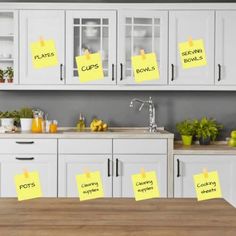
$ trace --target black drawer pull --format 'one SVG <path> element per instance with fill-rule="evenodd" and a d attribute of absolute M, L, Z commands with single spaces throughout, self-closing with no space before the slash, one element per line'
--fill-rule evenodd
<path fill-rule="evenodd" d="M 123 65 L 124 64 L 120 63 L 120 81 L 124 80 L 123 79 Z"/>
<path fill-rule="evenodd" d="M 116 160 L 116 177 L 120 176 L 119 175 L 118 171 L 119 173 L 119 171 L 118 167 L 119 168 L 118 166 L 119 162 L 117 158 Z"/>
<path fill-rule="evenodd" d="M 174 64 L 171 64 L 171 81 L 174 81 Z"/>
<path fill-rule="evenodd" d="M 178 158 L 177 161 L 177 177 L 180 177 L 180 162 Z"/>
<path fill-rule="evenodd" d="M 113 82 L 115 78 L 114 74 L 115 70 L 115 67 L 113 63 L 112 65 L 112 80 Z"/>
<path fill-rule="evenodd" d="M 221 81 L 221 66 L 222 65 L 218 64 L 218 81 Z"/>
<path fill-rule="evenodd" d="M 34 141 L 16 141 L 16 144 L 34 144 Z"/>
<path fill-rule="evenodd" d="M 108 159 L 108 177 L 112 176 L 111 175 L 110 170 L 110 159 Z"/>
<path fill-rule="evenodd" d="M 60 80 L 63 81 L 63 64 L 60 64 Z"/>
<path fill-rule="evenodd" d="M 34 157 L 16 157 L 16 160 L 25 161 L 30 160 L 34 160 Z"/>

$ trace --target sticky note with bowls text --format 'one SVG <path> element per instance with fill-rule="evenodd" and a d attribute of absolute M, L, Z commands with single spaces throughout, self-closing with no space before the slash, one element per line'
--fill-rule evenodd
<path fill-rule="evenodd" d="M 33 67 L 36 69 L 40 69 L 50 67 L 57 66 L 58 64 L 58 57 L 56 48 L 54 40 L 44 40 L 42 39 L 38 41 L 31 43 L 30 48 L 31 50 Z"/>
<path fill-rule="evenodd" d="M 31 199 L 38 198 L 42 197 L 41 183 L 40 182 L 39 173 L 37 172 L 26 172 L 22 174 L 15 175 L 14 179 L 18 198 L 19 201 L 27 200 Z"/>
<path fill-rule="evenodd" d="M 183 69 L 188 69 L 197 67 L 206 66 L 207 64 L 206 54 L 205 52 L 204 41 L 201 39 L 196 40 L 192 40 L 191 37 L 190 37 L 188 41 L 180 43 L 179 44 L 179 49 L 181 61 Z"/>
<path fill-rule="evenodd" d="M 158 186 L 158 182 L 155 171 L 145 172 L 141 171 L 141 173 L 132 175 L 132 179 L 133 189 L 135 197 L 136 202 L 137 201 L 160 197 L 160 194 Z"/>
<path fill-rule="evenodd" d="M 90 172 L 78 175 L 76 175 L 76 179 L 78 190 L 80 201 L 91 200 L 91 199 L 102 198 L 104 197 L 103 185 L 102 184 L 101 175 L 99 171 L 94 171 L 96 172 Z"/>
<path fill-rule="evenodd" d="M 155 53 L 149 53 L 147 54 L 143 53 L 140 55 L 136 56 L 132 56 L 131 61 L 132 59 L 132 64 L 135 82 L 140 83 L 146 81 L 154 80 L 158 80 L 159 78 L 159 72 L 156 55 Z"/>
<path fill-rule="evenodd" d="M 77 56 L 76 59 L 77 66 L 79 78 L 80 82 L 87 82 L 100 80 L 104 79 L 104 75 L 103 70 L 102 61 L 100 53 L 91 53 L 93 54 L 88 53 L 86 54 L 81 56 Z"/>
<path fill-rule="evenodd" d="M 220 183 L 218 173 L 217 171 L 211 171 L 213 172 L 201 173 L 193 176 L 194 180 L 194 184 L 197 197 L 198 201 L 206 200 L 216 198 L 221 198 L 222 196 Z"/>

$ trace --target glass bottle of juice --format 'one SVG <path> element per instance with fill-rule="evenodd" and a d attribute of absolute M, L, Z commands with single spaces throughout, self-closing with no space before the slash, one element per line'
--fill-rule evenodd
<path fill-rule="evenodd" d="M 42 133 L 43 131 L 43 123 L 44 121 L 43 116 L 43 112 L 39 110 L 34 110 L 33 113 L 34 119 L 33 117 L 32 126 L 32 132 L 35 133 Z"/>
<path fill-rule="evenodd" d="M 77 127 L 78 132 L 79 131 L 83 131 L 85 128 L 85 120 L 84 116 L 80 113 L 79 122 L 78 120 Z"/>

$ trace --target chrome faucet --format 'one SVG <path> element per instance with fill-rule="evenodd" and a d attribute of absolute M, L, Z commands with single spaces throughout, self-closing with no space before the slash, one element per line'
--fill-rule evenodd
<path fill-rule="evenodd" d="M 157 125 L 155 119 L 155 105 L 154 105 L 151 97 L 150 96 L 148 101 L 144 101 L 136 98 L 132 99 L 130 103 L 130 107 L 133 107 L 135 101 L 136 102 L 141 103 L 141 106 L 139 107 L 139 111 L 141 111 L 145 104 L 149 106 L 149 132 L 156 132 L 157 130 Z"/>

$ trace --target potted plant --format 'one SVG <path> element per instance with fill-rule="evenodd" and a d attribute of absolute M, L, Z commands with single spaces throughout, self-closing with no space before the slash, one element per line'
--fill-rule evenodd
<path fill-rule="evenodd" d="M 0 83 L 5 83 L 4 74 L 4 72 L 1 68 L 0 70 Z"/>
<path fill-rule="evenodd" d="M 195 133 L 195 126 L 193 121 L 189 120 L 185 120 L 179 123 L 177 123 L 176 127 L 178 132 L 180 133 L 182 139 L 183 145 L 187 145 L 188 146 L 192 144 L 192 139 Z"/>
<path fill-rule="evenodd" d="M 211 141 L 215 141 L 216 137 L 218 136 L 220 129 L 224 128 L 223 127 L 223 126 L 217 123 L 215 119 L 208 119 L 207 117 L 203 117 L 201 120 L 196 123 L 196 136 L 199 140 L 200 145 L 209 145 Z"/>
<path fill-rule="evenodd" d="M 14 123 L 18 116 L 18 112 L 16 111 L 11 112 L 7 111 L 5 112 L 0 112 L 1 126 L 9 127 L 13 127 L 14 125 Z"/>
<path fill-rule="evenodd" d="M 12 67 L 7 67 L 7 71 L 6 69 L 5 74 L 7 75 L 7 79 L 8 83 L 13 83 L 14 72 Z"/>
<path fill-rule="evenodd" d="M 19 114 L 21 127 L 21 131 L 31 131 L 32 127 L 33 113 L 32 109 L 27 107 L 23 107 L 25 108 L 20 109 Z"/>

